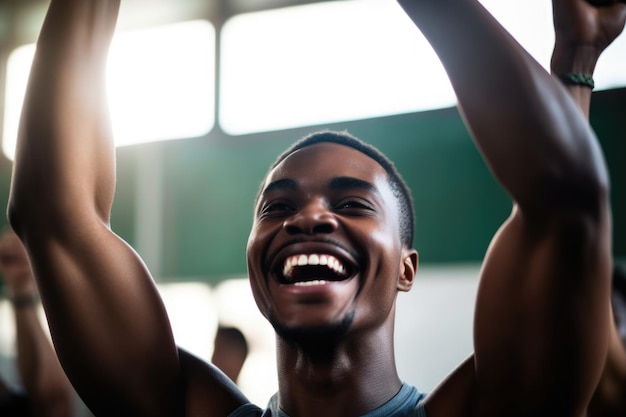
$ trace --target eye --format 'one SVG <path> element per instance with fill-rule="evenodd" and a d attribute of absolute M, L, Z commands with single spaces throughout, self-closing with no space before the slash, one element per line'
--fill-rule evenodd
<path fill-rule="evenodd" d="M 337 211 L 343 212 L 349 214 L 355 214 L 355 215 L 373 211 L 373 206 L 367 202 L 361 199 L 347 199 L 341 201 L 335 206 Z"/>
<path fill-rule="evenodd" d="M 290 213 L 297 209 L 294 203 L 286 201 L 279 200 L 277 201 L 270 201 L 265 203 L 261 208 L 259 213 L 261 217 L 276 217 Z"/>

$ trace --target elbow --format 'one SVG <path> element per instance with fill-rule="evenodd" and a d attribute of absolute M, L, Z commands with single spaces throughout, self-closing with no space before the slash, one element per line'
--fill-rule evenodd
<path fill-rule="evenodd" d="M 6 215 L 8 223 L 15 233 L 21 238 L 25 235 L 24 234 L 37 217 L 37 213 L 33 211 L 32 207 L 28 204 L 24 202 L 25 201 L 13 192 L 7 204 Z"/>
<path fill-rule="evenodd" d="M 38 184 L 18 185 L 14 182 L 6 208 L 6 216 L 8 223 L 18 236 L 23 240 L 31 236 L 56 234 L 69 224 L 74 224 L 79 217 L 80 209 L 86 205 L 74 194 L 68 191 L 54 194 L 56 190 L 63 187 L 59 185 L 44 187 Z"/>
<path fill-rule="evenodd" d="M 564 173 L 552 173 L 536 179 L 535 192 L 529 194 L 527 201 L 519 204 L 526 213 L 545 218 L 561 217 L 565 213 L 577 213 L 582 216 L 589 218 L 603 219 L 608 214 L 610 189 L 610 185 L 607 173 L 601 172 L 586 173 L 582 170 L 574 171 Z"/>
<path fill-rule="evenodd" d="M 22 216 L 20 216 L 20 211 L 18 207 L 15 203 L 15 199 L 10 197 L 8 204 L 7 203 L 6 217 L 9 225 L 18 236 L 22 237 Z"/>
<path fill-rule="evenodd" d="M 36 219 L 37 213 L 36 211 L 38 196 L 42 195 L 40 188 L 31 180 L 31 176 L 22 169 L 24 164 L 16 158 L 15 166 L 13 172 L 9 197 L 5 214 L 8 222 L 11 227 L 19 237 L 23 236 L 24 230 L 28 225 Z"/>

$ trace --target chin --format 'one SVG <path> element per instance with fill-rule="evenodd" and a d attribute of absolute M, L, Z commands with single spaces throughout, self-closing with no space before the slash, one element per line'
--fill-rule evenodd
<path fill-rule="evenodd" d="M 325 351 L 331 349 L 342 341 L 352 325 L 356 313 L 352 311 L 344 315 L 340 322 L 315 325 L 284 325 L 277 319 L 273 312 L 270 312 L 268 319 L 271 324 L 280 338 L 288 343 L 306 351 L 319 352 Z"/>

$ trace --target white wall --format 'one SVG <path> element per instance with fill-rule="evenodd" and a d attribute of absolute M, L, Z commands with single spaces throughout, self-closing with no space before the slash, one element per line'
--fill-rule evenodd
<path fill-rule="evenodd" d="M 408 293 L 400 293 L 397 304 L 396 335 L 396 360 L 401 378 L 414 385 L 423 392 L 429 392 L 453 369 L 473 351 L 472 340 L 474 303 L 478 280 L 479 266 L 469 266 L 420 268 L 412 290 Z"/>

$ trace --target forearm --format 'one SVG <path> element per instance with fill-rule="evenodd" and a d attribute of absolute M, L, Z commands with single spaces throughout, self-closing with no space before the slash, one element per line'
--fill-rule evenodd
<path fill-rule="evenodd" d="M 585 75 L 592 77 L 600 54 L 595 48 L 588 46 L 577 46 L 560 39 L 557 32 L 557 37 L 550 64 L 551 73 L 562 82 L 564 81 L 559 78 L 571 74 L 576 74 Z M 563 84 L 570 95 L 583 113 L 585 119 L 589 119 L 590 104 L 593 87 L 588 85 L 572 83 L 566 81 Z"/>
<path fill-rule="evenodd" d="M 591 93 L 595 83 L 592 79 L 598 60 L 604 51 L 622 32 L 626 21 L 626 2 L 614 0 L 553 0 L 552 5 L 555 34 L 555 42 L 550 65 L 552 74 L 565 81 L 566 88 L 583 112 L 588 119 Z M 575 74 L 573 78 L 566 75 Z"/>
<path fill-rule="evenodd" d="M 52 0 L 38 41 L 22 113 L 9 207 L 9 215 L 19 235 L 25 226 L 21 220 L 27 218 L 30 225 L 29 231 L 35 232 L 77 217 L 76 210 L 91 210 L 107 222 L 114 191 L 114 151 L 110 129 L 105 88 L 106 61 L 119 7 L 119 0 Z M 52 216 L 56 221 L 50 222 Z M 63 193 L 55 192 L 62 189 Z"/>
<path fill-rule="evenodd" d="M 549 74 L 475 1 L 459 0 L 426 1 L 422 0 L 400 0 L 402 5 L 432 45 L 445 67 L 456 93 L 461 111 L 472 136 L 494 174 L 503 186 L 526 211 L 536 213 L 552 210 L 563 202 L 551 201 L 556 187 L 571 193 L 601 192 L 607 181 L 607 174 L 602 155 L 591 130 L 564 88 Z M 567 203 L 576 200 L 576 196 L 561 196 Z M 537 184 L 545 188 L 538 194 Z M 568 183 L 579 186 L 568 187 Z"/>

